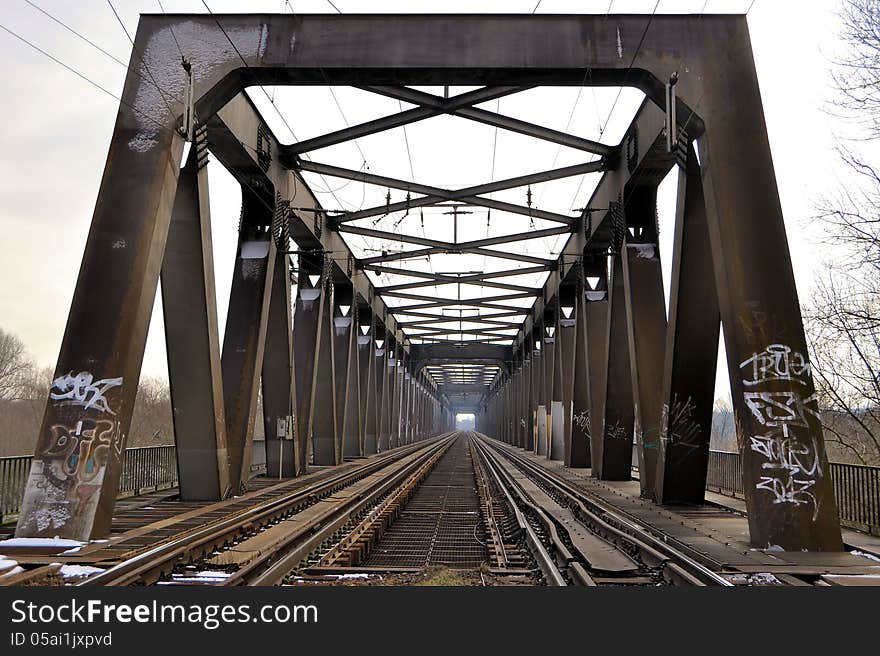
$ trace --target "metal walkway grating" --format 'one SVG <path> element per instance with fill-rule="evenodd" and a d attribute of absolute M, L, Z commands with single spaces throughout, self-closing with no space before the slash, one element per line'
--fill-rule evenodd
<path fill-rule="evenodd" d="M 375 567 L 422 567 L 434 565 L 465 569 L 477 568 L 488 559 L 472 461 L 468 447 L 469 438 L 462 436 L 440 460 L 410 501 L 376 546 L 363 565 Z"/>

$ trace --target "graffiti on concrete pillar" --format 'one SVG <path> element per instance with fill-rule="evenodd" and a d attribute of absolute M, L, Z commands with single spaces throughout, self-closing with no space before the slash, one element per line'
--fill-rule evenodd
<path fill-rule="evenodd" d="M 105 395 L 110 389 L 121 386 L 123 381 L 123 377 L 101 379 L 96 381 L 91 373 L 82 371 L 74 375 L 72 371 L 66 375 L 57 378 L 53 381 L 50 393 L 51 399 L 79 406 L 86 410 L 96 409 L 102 412 L 115 413 L 109 406 Z"/>
<path fill-rule="evenodd" d="M 35 491 L 34 497 L 25 500 L 20 522 L 25 529 L 34 529 L 39 533 L 52 532 L 66 527 L 65 535 L 88 539 L 87 535 L 79 535 L 80 523 L 84 527 L 90 526 L 91 509 L 97 506 L 109 461 L 121 459 L 125 441 L 120 422 L 116 417 L 118 407 L 108 395 L 122 386 L 122 377 L 96 379 L 90 372 L 82 371 L 55 378 L 50 389 L 50 401 L 55 421 L 49 426 L 48 435 L 33 462 L 27 489 Z"/>
<path fill-rule="evenodd" d="M 660 439 L 661 447 L 666 452 L 670 446 L 675 448 L 676 462 L 680 463 L 702 446 L 708 443 L 703 437 L 703 432 L 700 426 L 694 418 L 696 407 L 691 396 L 683 401 L 674 396 L 671 405 L 664 403 L 661 410 Z"/>
<path fill-rule="evenodd" d="M 810 418 L 818 419 L 818 412 L 816 394 L 803 395 L 801 388 L 809 390 L 811 386 L 809 362 L 805 356 L 786 345 L 774 343 L 740 363 L 744 386 L 743 399 L 752 417 L 762 428 L 747 436 L 749 449 L 763 458 L 761 473 L 755 489 L 770 492 L 774 504 L 808 505 L 812 507 L 814 520 L 818 517 L 819 503 L 811 489 L 822 476 L 819 448 L 815 438 L 810 433 Z M 789 389 L 778 390 L 780 382 L 789 384 Z"/>
<path fill-rule="evenodd" d="M 576 425 L 588 438 L 591 434 L 591 420 L 589 410 L 584 410 L 579 413 L 573 415 L 572 420 L 574 425 Z"/>

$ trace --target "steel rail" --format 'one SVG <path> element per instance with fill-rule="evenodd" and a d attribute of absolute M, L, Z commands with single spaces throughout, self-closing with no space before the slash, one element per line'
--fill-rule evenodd
<path fill-rule="evenodd" d="M 518 525 L 523 529 L 528 549 L 532 554 L 548 585 L 555 586 L 566 586 L 567 582 L 560 572 L 560 567 L 525 516 L 513 495 L 515 494 L 521 503 L 529 508 L 535 518 L 545 528 L 557 554 L 567 563 L 572 562 L 574 558 L 561 541 L 551 520 L 545 513 L 528 499 L 515 481 L 508 476 L 491 458 L 476 438 L 473 443 L 485 466 L 496 482 L 497 487 L 502 491 L 514 513 Z"/>
<path fill-rule="evenodd" d="M 119 563 L 101 573 L 91 576 L 76 584 L 83 587 L 98 586 L 121 586 L 137 582 L 144 574 L 167 568 L 176 561 L 200 547 L 235 533 L 244 527 L 266 520 L 307 500 L 352 484 L 358 480 L 420 450 L 433 446 L 450 434 L 444 434 L 427 443 L 420 443 L 404 450 L 396 451 L 356 469 L 338 474 L 254 506 L 231 517 L 226 517 L 164 542 Z"/>
<path fill-rule="evenodd" d="M 541 467 L 493 440 L 491 445 L 488 436 L 478 433 L 478 439 L 490 448 L 506 457 L 534 480 L 539 480 L 550 486 L 569 499 L 587 519 L 609 533 L 629 542 L 634 542 L 641 550 L 648 549 L 669 560 L 666 565 L 678 579 L 696 585 L 713 585 L 732 588 L 732 583 L 687 553 L 687 546 L 641 521 L 635 517 L 588 493 L 575 487 L 557 475 Z M 572 513 L 581 520 L 577 513 Z"/>
<path fill-rule="evenodd" d="M 220 585 L 232 585 L 265 586 L 281 584 L 290 572 L 313 551 L 339 531 L 355 516 L 398 488 L 406 484 L 412 475 L 431 469 L 436 462 L 450 447 L 457 438 L 454 434 L 432 444 L 425 453 L 390 476 L 370 492 L 349 499 L 341 506 L 335 509 L 331 516 L 323 518 L 321 523 L 312 530 L 296 535 L 291 535 L 290 539 L 276 545 L 272 549 L 261 555 L 259 559 L 248 564 L 220 583 Z M 259 568 L 267 564 L 267 561 L 273 561 L 264 570 L 254 573 Z M 345 541 L 345 536 L 339 542 Z"/>

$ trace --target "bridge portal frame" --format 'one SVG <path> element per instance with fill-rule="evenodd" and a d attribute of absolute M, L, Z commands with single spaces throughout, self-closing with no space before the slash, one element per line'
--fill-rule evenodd
<path fill-rule="evenodd" d="M 243 357 L 220 358 L 216 330 L 202 312 L 187 338 L 211 392 L 192 401 L 187 413 L 220 408 L 220 373 L 225 422 L 205 413 L 207 454 L 180 477 L 201 476 L 203 467 L 219 497 L 241 482 L 255 411 L 256 386 L 261 374 L 288 388 L 299 426 L 311 426 L 314 411 L 314 374 L 311 391 L 299 388 L 310 377 L 266 371 L 262 356 L 270 330 L 273 358 L 285 348 L 268 325 L 275 266 L 288 264 L 271 237 L 280 197 L 292 206 L 318 206 L 300 177 L 287 168 L 296 161 L 295 147 L 281 145 L 242 91 L 251 84 L 333 84 L 406 90 L 403 85 L 486 85 L 488 87 L 543 85 L 636 86 L 648 96 L 619 147 L 607 147 L 608 169 L 581 218 L 568 222 L 572 234 L 505 361 L 515 364 L 498 377 L 503 393 L 485 398 L 494 429 L 505 428 L 507 416 L 516 407 L 518 426 L 501 431 L 507 439 L 530 444 L 535 400 L 543 397 L 532 339 L 564 283 L 582 285 L 585 257 L 608 251 L 613 293 L 605 335 L 582 331 L 581 360 L 604 350 L 589 346 L 609 340 L 620 274 L 626 346 L 605 349 L 609 361 L 591 362 L 589 407 L 593 465 L 617 436 L 608 421 L 611 355 L 628 358 L 644 495 L 664 501 L 694 500 L 709 443 L 705 385 L 713 360 L 687 358 L 686 335 L 696 332 L 704 346 L 722 321 L 738 434 L 743 454 L 751 540 L 759 546 L 836 551 L 842 547 L 805 341 L 745 16 L 639 15 L 146 15 L 142 16 L 16 535 L 94 539 L 108 532 L 156 288 L 169 242 L 184 142 L 179 130 L 189 83 L 174 38 L 189 48 L 198 129 L 207 129 L 206 145 L 243 184 L 242 237 L 236 267 L 242 273 L 226 335 L 234 334 Z M 378 415 L 379 440 L 400 438 L 400 386 L 407 380 L 394 371 L 411 349 L 400 327 L 353 258 L 336 230 L 320 216 L 289 213 L 291 233 L 305 268 L 309 255 L 322 254 L 316 336 L 337 310 L 327 304 L 335 275 L 346 275 L 361 308 L 371 312 L 385 332 L 390 367 L 376 366 L 376 376 L 385 378 Z M 635 270 L 656 256 L 656 235 L 650 230 L 651 190 L 678 160 L 685 170 L 681 184 L 687 192 L 677 222 L 671 313 L 664 334 L 650 333 L 650 346 L 635 320 L 644 313 Z M 666 81 L 678 75 L 674 113 L 681 144 L 664 149 Z M 421 379 L 432 399 L 434 431 L 450 424 L 452 412 L 428 379 Z M 316 340 L 299 339 L 294 329 L 291 364 L 298 368 L 315 352 Z M 698 307 L 694 280 L 713 281 L 718 304 Z M 596 290 L 586 289 L 576 321 L 586 321 Z M 308 435 L 299 435 L 297 471 L 308 463 Z M 225 448 L 227 472 L 219 474 L 217 456 Z M 199 430 L 177 435 L 178 442 L 194 441 Z M 503 396 L 503 413 L 488 408 Z M 665 348 L 662 365 L 651 349 Z M 166 316 L 166 323 L 179 325 L 181 317 Z"/>

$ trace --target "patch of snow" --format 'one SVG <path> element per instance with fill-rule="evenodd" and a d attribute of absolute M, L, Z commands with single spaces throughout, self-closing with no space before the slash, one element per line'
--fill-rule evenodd
<path fill-rule="evenodd" d="M 765 585 L 782 585 L 781 581 L 775 577 L 772 573 L 755 573 L 753 574 L 736 574 L 727 576 L 728 581 L 735 584 L 756 586 Z"/>
<path fill-rule="evenodd" d="M 874 555 L 869 553 L 863 552 L 858 550 L 854 550 L 850 552 L 852 555 L 859 556 L 878 562 L 880 562 L 880 557 Z"/>
<path fill-rule="evenodd" d="M 68 565 L 70 564 L 61 566 L 60 574 L 65 578 L 74 578 L 88 576 L 105 571 L 105 569 L 97 567 L 85 565 Z"/>
<path fill-rule="evenodd" d="M 370 574 L 366 573 L 346 573 L 344 574 L 335 575 L 337 579 L 366 579 L 370 577 Z"/>
<path fill-rule="evenodd" d="M 15 567 L 18 565 L 17 561 L 11 559 L 5 558 L 0 558 L 0 573 L 4 572 L 4 571 Z"/>
<path fill-rule="evenodd" d="M 23 567 L 17 565 L 10 570 L 6 571 L 0 572 L 0 579 L 17 574 L 25 571 Z"/>
<path fill-rule="evenodd" d="M 82 547 L 85 543 L 77 540 L 63 539 L 57 536 L 53 538 L 11 538 L 6 540 L 0 541 L 0 546 L 13 547 L 73 547 Z"/>
<path fill-rule="evenodd" d="M 136 152 L 145 153 L 149 151 L 158 144 L 158 140 L 148 135 L 140 133 L 128 141 L 128 147 Z"/>

